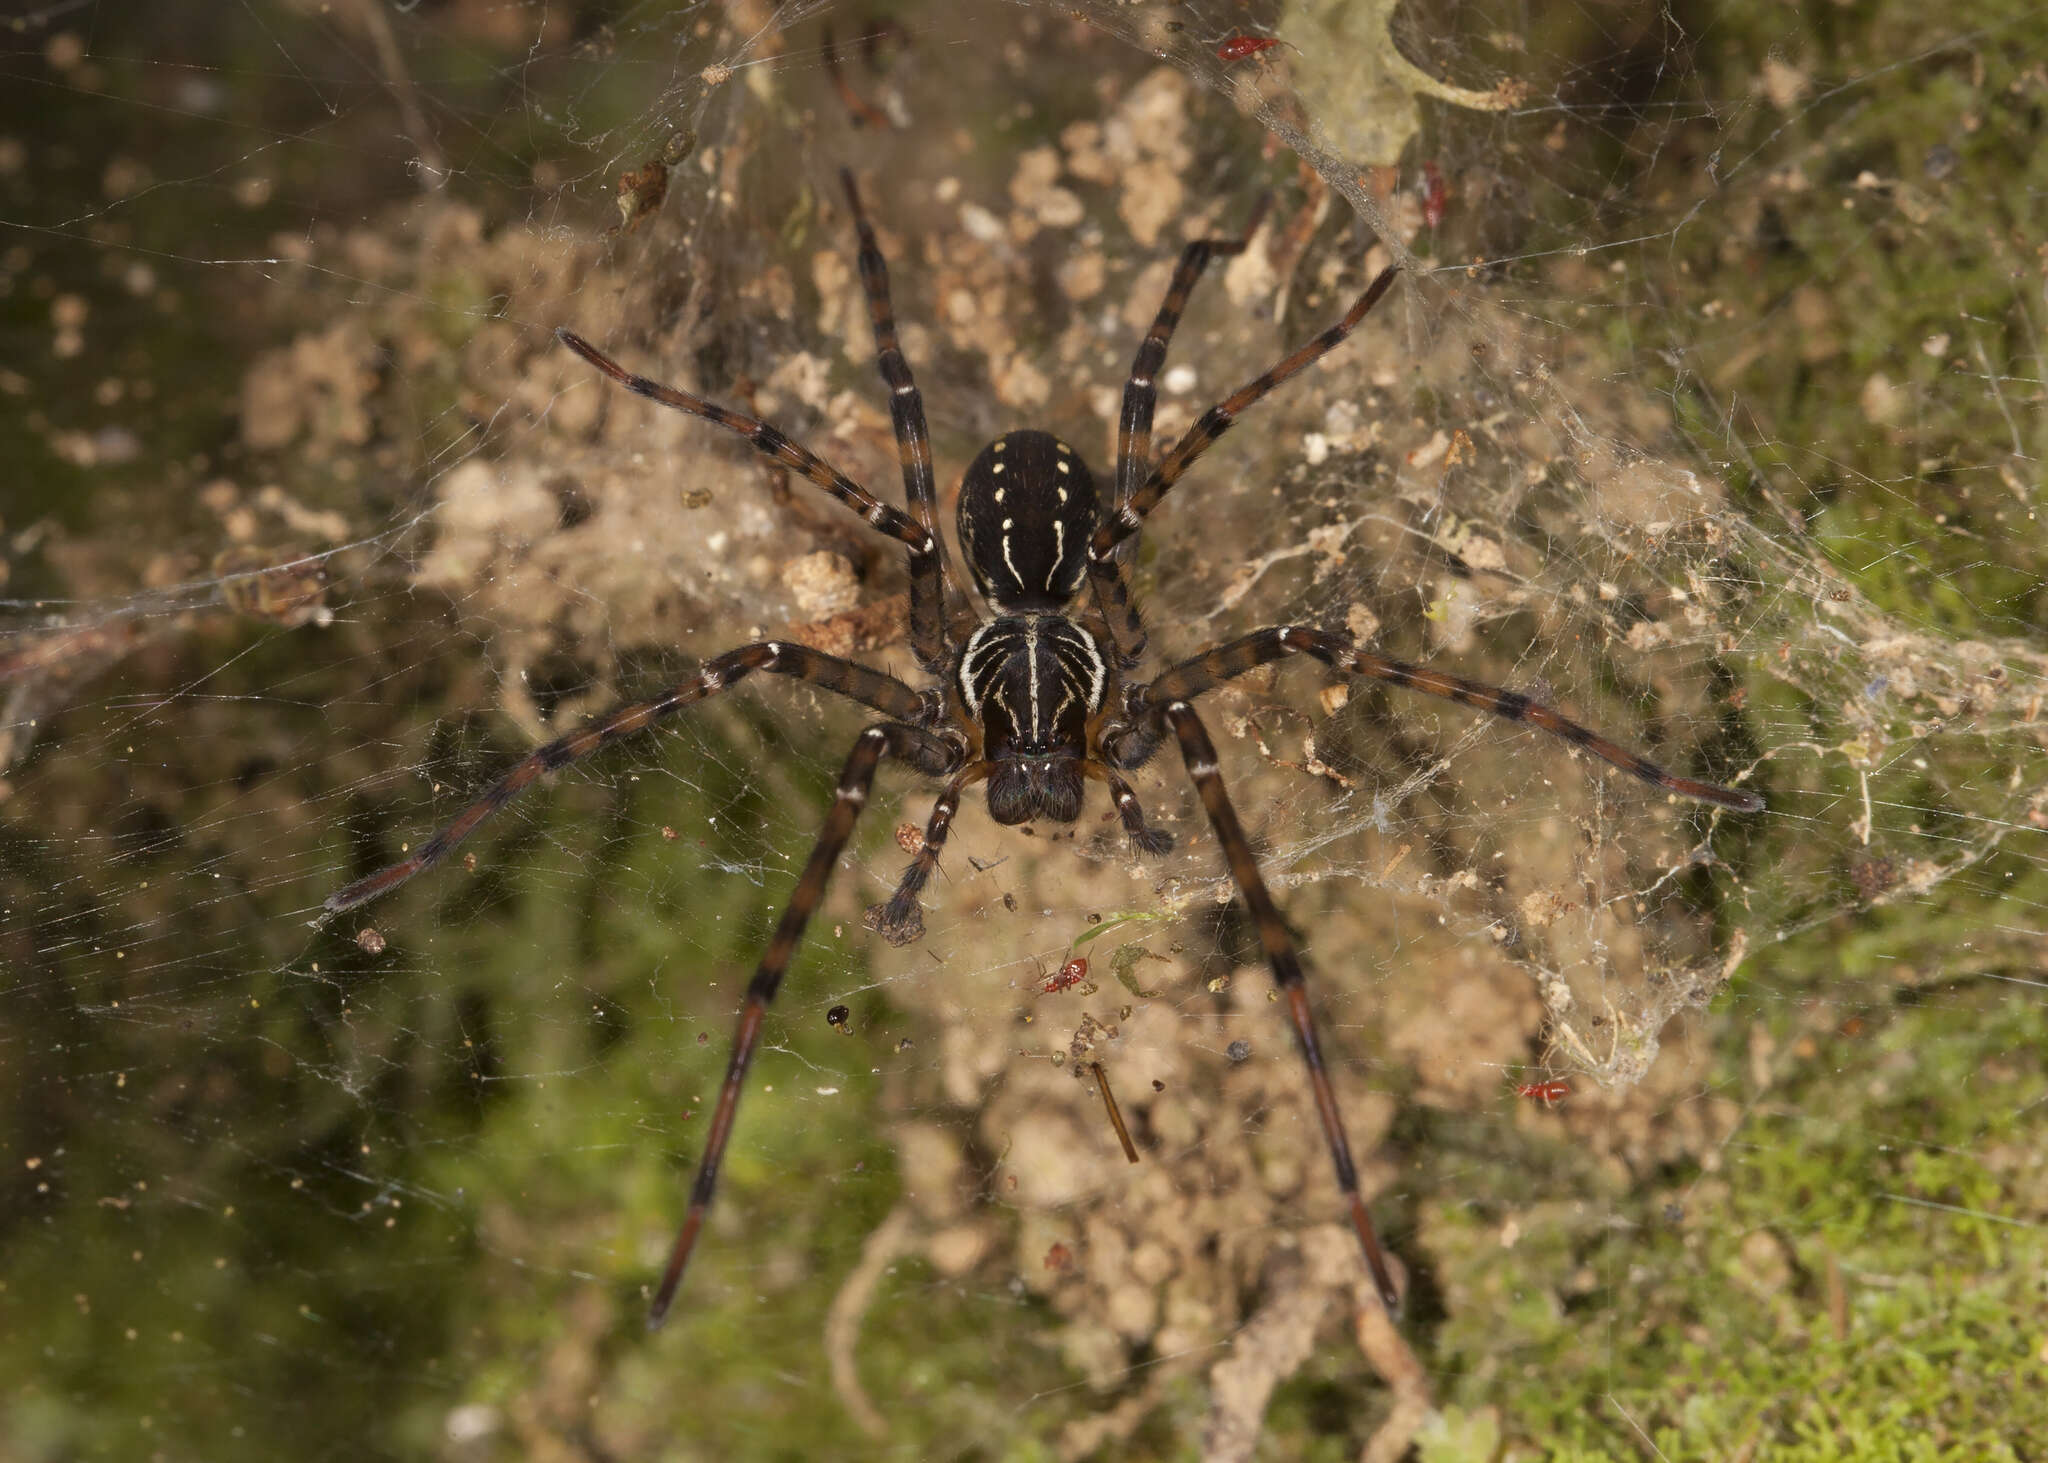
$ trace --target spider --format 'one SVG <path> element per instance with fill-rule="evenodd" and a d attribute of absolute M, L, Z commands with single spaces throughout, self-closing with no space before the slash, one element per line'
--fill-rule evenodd
<path fill-rule="evenodd" d="M 357 880 L 324 901 L 328 916 L 365 904 L 439 863 L 491 815 L 535 781 L 759 672 L 796 678 L 864 705 L 881 716 L 856 737 L 820 833 L 747 990 L 687 1210 L 650 1306 L 648 1327 L 659 1326 L 670 1309 L 705 1220 L 766 1014 L 886 758 L 943 781 L 918 850 L 889 900 L 868 910 L 867 926 L 900 945 L 922 935 L 919 895 L 936 868 L 964 790 L 983 782 L 989 814 L 1001 825 L 1077 820 L 1088 781 L 1104 784 L 1130 842 L 1148 856 L 1166 852 L 1172 836 L 1151 827 L 1123 774 L 1146 764 L 1170 739 L 1176 744 L 1252 920 L 1294 1033 L 1342 1197 L 1378 1294 L 1392 1313 L 1400 1298 L 1366 1207 L 1319 1039 L 1300 958 L 1219 773 L 1217 754 L 1193 702 L 1217 686 L 1288 655 L 1309 655 L 1343 675 L 1362 676 L 1530 724 L 1666 792 L 1747 813 L 1762 809 L 1758 796 L 1673 774 L 1527 696 L 1362 650 L 1344 633 L 1289 624 L 1254 631 L 1139 681 L 1147 633 L 1125 580 L 1126 545 L 1194 463 L 1244 411 L 1344 341 L 1392 285 L 1396 270 L 1381 271 L 1337 322 L 1206 411 L 1156 464 L 1150 450 L 1157 377 L 1190 293 L 1212 260 L 1241 253 L 1250 237 L 1199 239 L 1185 246 L 1155 319 L 1136 353 L 1121 402 L 1114 487 L 1106 504 L 1087 465 L 1064 440 L 1040 430 L 1012 430 L 988 444 L 964 471 L 956 514 L 959 543 L 986 610 L 972 609 L 955 585 L 942 539 L 925 410 L 897 337 L 886 264 L 850 172 L 841 170 L 882 380 L 887 386 L 909 513 L 891 506 L 765 421 L 633 373 L 566 327 L 559 341 L 624 389 L 734 432 L 904 545 L 909 560 L 911 649 L 929 688 L 783 640 L 754 643 L 712 657 L 693 678 L 536 749 L 408 857 Z"/>

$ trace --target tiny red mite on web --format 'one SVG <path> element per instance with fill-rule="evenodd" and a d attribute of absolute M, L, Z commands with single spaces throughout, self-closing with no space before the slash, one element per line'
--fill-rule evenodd
<path fill-rule="evenodd" d="M 1218 59 L 1227 63 L 1242 60 L 1284 43 L 1277 38 L 1239 35 L 1230 37 L 1217 46 L 1215 52 Z"/>
<path fill-rule="evenodd" d="M 1055 994 L 1073 987 L 1085 979 L 1088 971 L 1088 960 L 1082 956 L 1067 961 L 1056 975 L 1048 978 L 1043 988 L 1044 994 Z"/>
<path fill-rule="evenodd" d="M 1448 188 L 1436 163 L 1431 161 L 1424 164 L 1425 182 L 1422 203 L 1422 214 L 1425 225 L 1433 229 L 1440 225 L 1447 209 Z"/>

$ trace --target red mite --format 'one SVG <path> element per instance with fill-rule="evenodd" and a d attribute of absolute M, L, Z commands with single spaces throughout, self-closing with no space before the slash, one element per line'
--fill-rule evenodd
<path fill-rule="evenodd" d="M 1517 1095 L 1525 1099 L 1540 1101 L 1548 1106 L 1560 1101 L 1568 1095 L 1570 1090 L 1568 1081 L 1556 1080 L 1546 1082 L 1522 1085 L 1517 1088 Z"/>
<path fill-rule="evenodd" d="M 1425 224 L 1434 230 L 1441 222 L 1445 213 L 1448 194 L 1447 186 L 1435 162 L 1431 161 L 1424 164 L 1425 180 L 1422 204 L 1422 214 Z"/>
<path fill-rule="evenodd" d="M 1076 957 L 1066 962 L 1058 973 L 1047 980 L 1043 988 L 1044 994 L 1054 994 L 1077 985 L 1086 978 L 1089 963 L 1085 957 Z"/>
<path fill-rule="evenodd" d="M 1283 44 L 1278 38 L 1247 36 L 1230 36 L 1217 46 L 1215 53 L 1219 60 L 1229 63 L 1245 59 L 1277 45 Z"/>

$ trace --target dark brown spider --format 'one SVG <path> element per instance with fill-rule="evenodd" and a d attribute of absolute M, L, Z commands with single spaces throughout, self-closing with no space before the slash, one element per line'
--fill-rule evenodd
<path fill-rule="evenodd" d="M 1299 956 L 1220 778 L 1215 750 L 1192 701 L 1224 682 L 1292 654 L 1310 654 L 1341 673 L 1383 681 L 1535 726 L 1660 789 L 1746 813 L 1763 807 L 1757 796 L 1672 774 L 1526 696 L 1360 650 L 1343 633 L 1290 625 L 1249 633 L 1143 681 L 1129 679 L 1145 651 L 1146 632 L 1129 594 L 1119 551 L 1189 468 L 1244 410 L 1342 342 L 1393 283 L 1395 270 L 1381 272 L 1336 323 L 1206 412 L 1155 466 L 1150 461 L 1157 374 L 1191 290 L 1212 259 L 1241 252 L 1246 240 L 1203 239 L 1186 245 L 1155 320 L 1137 352 L 1122 400 L 1114 494 L 1105 508 L 1087 466 L 1065 442 L 1041 431 L 1015 430 L 987 445 L 964 473 L 957 532 L 987 612 L 971 610 L 948 577 L 924 409 L 896 333 L 884 260 L 849 173 L 841 176 L 860 241 L 859 265 L 892 414 L 910 513 L 890 506 L 764 421 L 629 372 L 578 335 L 559 329 L 559 340 L 625 389 L 733 431 L 903 544 L 909 554 L 911 649 L 934 684 L 921 692 L 898 678 L 785 641 L 751 644 L 712 658 L 694 678 L 536 750 L 408 858 L 355 881 L 325 901 L 329 915 L 364 904 L 438 863 L 482 822 L 534 781 L 758 672 L 795 677 L 870 707 L 884 718 L 860 734 L 844 766 L 826 822 L 746 994 L 687 1212 L 649 1311 L 650 1327 L 667 1314 L 705 1219 L 764 1018 L 885 757 L 945 780 L 916 855 L 889 901 L 870 910 L 868 925 L 901 944 L 922 934 L 918 895 L 936 867 L 964 788 L 981 781 L 996 822 L 1075 821 L 1088 780 L 1106 785 L 1131 841 L 1146 854 L 1164 853 L 1172 839 L 1149 826 L 1122 773 L 1144 764 L 1173 737 L 1251 914 L 1294 1030 L 1337 1178 L 1377 1290 L 1391 1312 L 1400 1299 L 1360 1194 L 1346 1132 L 1326 1071 Z M 1085 583 L 1093 604 L 1074 609 Z"/>

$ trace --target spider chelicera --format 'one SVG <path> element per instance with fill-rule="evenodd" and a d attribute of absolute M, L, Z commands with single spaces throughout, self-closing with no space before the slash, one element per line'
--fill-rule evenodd
<path fill-rule="evenodd" d="M 1147 643 L 1118 552 L 1196 460 L 1242 412 L 1342 342 L 1389 289 L 1396 270 L 1382 271 L 1335 324 L 1209 409 L 1155 465 L 1150 459 L 1157 376 L 1190 293 L 1211 260 L 1241 252 L 1247 239 L 1202 239 L 1186 245 L 1157 315 L 1136 354 L 1122 400 L 1113 498 L 1103 505 L 1090 470 L 1066 442 L 1039 430 L 1014 430 L 987 445 L 966 470 L 959 493 L 957 535 L 987 612 L 972 610 L 949 578 L 923 403 L 898 342 L 885 263 L 850 173 L 842 172 L 883 382 L 888 386 L 909 514 L 890 506 L 765 421 L 630 372 L 570 330 L 557 330 L 560 341 L 626 390 L 739 433 L 759 452 L 806 478 L 908 549 L 911 651 L 934 685 L 920 691 L 899 678 L 783 640 L 751 644 L 714 657 L 690 680 L 537 749 L 409 857 L 353 882 L 324 902 L 329 915 L 364 904 L 438 863 L 482 822 L 536 780 L 761 671 L 797 678 L 867 706 L 884 718 L 860 733 L 845 763 L 824 826 L 748 988 L 686 1214 L 649 1310 L 650 1328 L 668 1313 L 706 1216 L 765 1015 L 886 757 L 944 781 L 917 853 L 890 899 L 868 911 L 868 926 L 901 945 L 923 933 L 918 896 L 936 867 L 964 789 L 984 781 L 988 810 L 999 824 L 1076 821 L 1088 780 L 1104 783 L 1133 845 L 1149 855 L 1166 852 L 1172 837 L 1150 827 L 1123 773 L 1146 764 L 1170 737 L 1176 743 L 1254 923 L 1294 1031 L 1338 1182 L 1378 1293 L 1392 1312 L 1399 1296 L 1360 1193 L 1343 1121 L 1329 1082 L 1298 954 L 1219 775 L 1216 752 L 1193 701 L 1222 683 L 1293 654 L 1308 654 L 1341 673 L 1386 682 L 1535 726 L 1664 791 L 1746 813 L 1764 806 L 1756 795 L 1674 775 L 1527 696 L 1361 650 L 1343 633 L 1292 625 L 1257 630 L 1169 668 L 1148 682 L 1132 679 Z"/>

